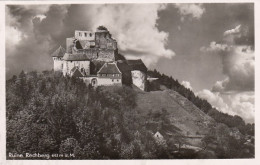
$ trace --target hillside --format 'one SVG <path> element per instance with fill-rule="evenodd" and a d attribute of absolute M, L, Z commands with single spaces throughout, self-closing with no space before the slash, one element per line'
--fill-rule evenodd
<path fill-rule="evenodd" d="M 181 131 L 182 134 L 191 136 L 202 135 L 207 134 L 208 130 L 208 124 L 215 121 L 210 117 L 204 113 L 200 110 L 192 103 L 188 100 L 176 92 L 172 90 L 166 90 L 162 91 L 154 91 L 150 92 L 138 93 L 137 98 L 137 106 L 144 116 L 150 113 L 155 113 L 163 109 L 167 111 L 170 122 Z"/>
<path fill-rule="evenodd" d="M 159 73 L 159 72 L 155 70 L 153 71 L 148 71 L 148 76 L 157 78 L 157 80 L 150 82 L 148 82 L 148 87 L 149 91 L 156 91 L 164 89 L 170 89 L 177 92 L 195 105 L 197 107 L 206 114 L 212 118 L 218 123 L 222 123 L 229 127 L 230 128 L 236 127 L 242 134 L 247 134 L 253 136 L 254 136 L 254 129 L 255 125 L 253 124 L 245 123 L 245 122 L 241 117 L 236 115 L 234 116 L 219 111 L 213 107 L 210 103 L 205 100 L 200 98 L 194 94 L 191 90 L 186 88 L 178 82 L 178 80 L 163 74 Z"/>
<path fill-rule="evenodd" d="M 62 74 L 50 71 L 45 71 L 42 73 L 33 72 L 27 73 L 22 72 L 19 76 L 15 76 L 6 82 L 6 95 L 7 155 L 10 153 L 22 154 L 29 153 L 37 153 L 49 155 L 49 158 L 29 157 L 7 157 L 7 159 L 156 159 L 161 158 L 165 159 L 174 158 L 249 158 L 254 157 L 254 142 L 251 136 L 239 132 L 236 127 L 231 127 L 216 120 L 196 106 L 188 99 L 179 93 L 171 89 L 167 89 L 155 91 L 145 92 L 126 86 L 122 86 L 98 87 L 95 89 L 85 85 L 81 79 L 70 77 L 63 77 Z M 72 153 L 72 157 L 55 157 L 56 154 L 66 155 Z M 156 131 L 162 135 L 162 139 L 158 140 L 155 136 Z"/>

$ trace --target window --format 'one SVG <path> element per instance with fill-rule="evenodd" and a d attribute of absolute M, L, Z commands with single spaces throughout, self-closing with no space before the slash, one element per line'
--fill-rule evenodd
<path fill-rule="evenodd" d="M 92 33 L 90 33 L 89 36 L 92 37 Z"/>
<path fill-rule="evenodd" d="M 119 82 L 119 79 L 117 79 L 117 82 Z"/>
<path fill-rule="evenodd" d="M 112 79 L 112 82 L 114 82 L 114 79 Z"/>
<path fill-rule="evenodd" d="M 107 43 L 107 47 L 112 47 L 112 43 Z"/>
<path fill-rule="evenodd" d="M 81 36 L 81 32 L 79 32 L 79 36 Z"/>
<path fill-rule="evenodd" d="M 87 33 L 85 33 L 85 37 L 87 37 Z"/>

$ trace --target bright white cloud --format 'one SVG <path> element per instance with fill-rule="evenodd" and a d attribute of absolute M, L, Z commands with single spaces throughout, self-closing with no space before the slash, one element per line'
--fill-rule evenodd
<path fill-rule="evenodd" d="M 250 45 L 243 44 L 235 42 L 242 37 L 246 38 L 248 32 L 246 26 L 244 29 L 241 25 L 237 25 L 234 29 L 228 30 L 223 33 L 223 42 L 221 43 L 211 42 L 208 47 L 201 47 L 201 51 L 207 54 L 219 55 L 222 61 L 223 74 L 227 76 L 224 80 L 217 81 L 212 88 L 212 91 L 206 90 L 201 91 L 197 93 L 198 96 L 205 99 L 219 110 L 228 114 L 241 116 L 245 121 L 250 122 L 254 122 L 254 80 L 255 68 L 254 52 Z"/>
<path fill-rule="evenodd" d="M 202 4 L 188 4 L 183 3 L 179 4 L 175 4 L 175 5 L 179 10 L 180 14 L 183 16 L 191 16 L 196 19 L 200 19 L 202 15 L 205 11 L 205 9 Z M 183 20 L 184 20 L 184 17 L 180 18 Z"/>
<path fill-rule="evenodd" d="M 19 44 L 20 40 L 21 41 L 23 33 L 17 28 L 20 25 L 17 22 L 16 18 L 12 17 L 11 15 L 8 7 L 6 7 L 6 26 L 5 30 L 6 44 L 6 48 L 7 54 L 12 54 L 11 51 L 13 51 L 14 46 L 18 44 Z"/>
<path fill-rule="evenodd" d="M 223 37 L 224 42 L 228 44 L 233 45 L 235 44 L 237 38 L 238 39 L 242 37 L 242 36 L 246 36 L 248 32 L 248 28 L 245 26 L 241 27 L 243 26 L 239 25 L 237 26 L 233 29 L 228 30 L 223 33 L 224 39 Z"/>
<path fill-rule="evenodd" d="M 217 92 L 213 92 L 209 90 L 205 89 L 204 90 L 197 92 L 196 95 L 203 99 L 207 100 L 210 104 L 218 110 L 224 113 L 226 113 L 232 115 L 237 115 L 242 117 L 245 121 L 250 123 L 254 122 L 254 92 L 250 92 L 234 93 L 228 94 Z"/>
<path fill-rule="evenodd" d="M 41 19 L 39 20 L 41 21 L 46 18 L 46 16 L 42 14 L 39 14 L 37 15 L 32 19 L 37 18 Z"/>
<path fill-rule="evenodd" d="M 241 31 L 241 25 L 239 25 L 233 29 L 225 31 L 224 34 L 223 43 L 216 43 L 215 41 L 211 42 L 208 47 L 201 47 L 201 51 L 205 53 L 210 54 L 219 55 L 222 61 L 223 72 L 227 77 L 225 80 L 217 81 L 213 87 L 213 91 L 218 91 L 220 92 L 232 90 L 241 91 L 250 91 L 254 90 L 254 77 L 255 71 L 254 66 L 255 68 L 254 52 L 250 46 L 246 45 L 236 45 L 234 41 L 242 35 L 246 35 L 245 31 Z"/>
<path fill-rule="evenodd" d="M 210 90 L 204 89 L 204 90 L 197 92 L 196 95 L 203 99 L 207 100 L 209 103 L 217 109 L 221 111 L 221 112 L 228 113 L 232 115 L 234 115 L 234 113 L 233 112 L 229 110 L 229 106 L 225 103 L 222 97 L 221 97 L 219 92 L 211 92 Z"/>
<path fill-rule="evenodd" d="M 22 33 L 15 27 L 7 26 L 6 29 L 6 43 L 8 43 L 7 45 L 11 47 L 18 44 L 21 41 L 22 37 Z"/>
<path fill-rule="evenodd" d="M 44 35 L 40 36 L 35 35 L 36 30 L 34 29 L 33 19 L 37 18 L 39 20 L 44 18 L 44 14 L 36 14 L 41 13 L 48 11 L 48 5 L 39 6 L 35 5 L 29 6 L 31 5 L 22 5 L 17 7 L 16 12 L 12 11 L 12 13 L 10 12 L 10 8 L 6 6 L 6 32 L 5 30 L 6 36 L 6 52 L 7 56 L 6 57 L 7 72 L 12 72 L 15 74 L 19 73 L 22 70 L 27 71 L 36 69 L 40 71 L 50 67 L 51 61 L 49 54 L 50 46 L 50 40 L 48 35 Z M 24 17 L 20 16 L 21 13 Z M 36 37 L 42 38 L 40 39 Z"/>
<path fill-rule="evenodd" d="M 230 90 L 245 91 L 254 90 L 254 84 L 255 68 L 254 53 L 250 47 L 246 46 L 235 46 L 224 54 L 223 54 L 222 58 L 223 68 L 223 73 L 227 75 L 229 77 L 226 79 L 221 81 L 217 81 L 213 87 L 213 90 L 216 91 Z"/>
<path fill-rule="evenodd" d="M 165 9 L 166 5 L 162 4 L 128 4 L 126 5 L 122 4 L 120 5 L 63 5 L 41 6 L 33 5 L 19 6 L 19 10 L 23 13 L 31 13 L 24 16 L 22 20 L 16 21 L 12 21 L 21 23 L 20 29 L 23 34 L 27 34 L 31 37 L 35 37 L 40 41 L 48 41 L 50 45 L 53 45 L 67 37 L 68 33 L 78 28 L 89 30 L 95 30 L 98 26 L 102 25 L 106 26 L 118 43 L 119 51 L 128 58 L 136 59 L 141 58 L 147 66 L 154 64 L 161 58 L 172 58 L 175 54 L 173 50 L 166 48 L 168 37 L 168 32 L 158 30 L 157 20 L 159 19 L 158 12 Z M 15 18 L 19 18 L 19 13 L 15 13 Z"/>
<path fill-rule="evenodd" d="M 8 55 L 12 55 L 15 50 L 14 49 L 15 46 L 19 44 L 21 40 L 26 38 L 29 36 L 19 28 L 21 28 L 21 23 L 19 23 L 18 19 L 19 19 L 18 17 L 14 17 L 10 12 L 10 8 L 8 7 L 6 7 L 6 27 L 5 31 L 6 37 L 6 45 L 7 53 Z M 20 5 L 20 10 L 30 10 L 30 11 L 39 13 L 33 18 L 38 18 L 41 20 L 47 17 L 41 13 L 48 11 L 50 5 L 22 5 L 21 7 Z M 32 24 L 28 24 L 27 26 L 31 29 L 32 29 Z"/>
<path fill-rule="evenodd" d="M 224 36 L 232 34 L 235 34 L 240 33 L 241 29 L 241 25 L 236 26 L 234 29 L 232 29 L 228 30 L 224 32 Z"/>
<path fill-rule="evenodd" d="M 106 5 L 98 6 L 92 10 L 91 9 L 93 16 L 89 18 L 93 18 L 92 23 L 93 30 L 100 25 L 103 25 L 107 27 L 117 41 L 120 49 L 127 57 L 131 57 L 142 58 L 147 65 L 156 63 L 159 58 L 163 57 L 168 58 L 172 58 L 175 54 L 172 50 L 164 48 L 166 47 L 168 37 L 168 33 L 158 30 L 156 21 L 159 20 L 158 11 L 165 9 L 165 5 L 157 4 L 141 5 L 129 4 L 127 5 Z"/>
<path fill-rule="evenodd" d="M 41 5 L 35 5 L 32 4 L 28 5 L 24 5 L 22 6 L 25 10 L 29 10 L 37 12 L 39 14 L 43 14 L 47 12 L 49 10 L 50 6 L 51 5 L 45 5 L 47 4 Z"/>
<path fill-rule="evenodd" d="M 240 93 L 233 96 L 230 96 L 231 104 L 231 108 L 234 112 L 235 113 L 243 118 L 248 122 L 254 122 L 254 93 L 252 92 L 248 93 L 249 92 L 245 93 Z"/>
<path fill-rule="evenodd" d="M 212 88 L 212 91 L 215 92 L 224 92 L 226 87 L 229 82 L 230 81 L 228 77 L 227 78 L 223 80 L 217 81 L 216 82 Z"/>
<path fill-rule="evenodd" d="M 224 51 L 229 49 L 229 46 L 227 44 L 223 44 L 217 43 L 214 41 L 212 41 L 209 46 L 210 47 L 204 47 L 204 46 L 200 48 L 201 51 L 206 52 L 215 52 Z"/>
<path fill-rule="evenodd" d="M 190 82 L 186 81 L 182 81 L 181 83 L 184 87 L 188 89 L 193 90 L 192 86 L 191 86 Z"/>

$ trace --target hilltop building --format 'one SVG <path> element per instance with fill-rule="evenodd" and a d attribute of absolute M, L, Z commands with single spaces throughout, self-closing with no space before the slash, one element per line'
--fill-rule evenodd
<path fill-rule="evenodd" d="M 145 65 L 141 59 L 137 60 L 132 60 L 120 59 L 120 56 L 118 52 L 117 43 L 108 30 L 105 27 L 101 26 L 97 28 L 96 32 L 86 31 L 82 31 L 76 30 L 74 37 L 66 38 L 66 49 L 60 46 L 57 50 L 52 53 L 52 57 L 54 62 L 54 71 L 61 71 L 65 77 L 66 75 L 71 76 L 82 78 L 86 84 L 94 86 L 103 86 L 120 85 L 124 84 L 129 85 L 133 84 L 142 90 L 146 90 L 147 73 L 147 69 Z"/>

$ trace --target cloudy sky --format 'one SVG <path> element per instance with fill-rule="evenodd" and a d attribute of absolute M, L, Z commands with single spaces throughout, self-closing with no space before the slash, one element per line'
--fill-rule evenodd
<path fill-rule="evenodd" d="M 12 5 L 6 6 L 6 74 L 7 78 L 24 70 L 26 71 L 51 69 L 53 65 L 50 53 L 60 45 L 65 46 L 65 38 L 73 36 L 75 30 L 95 30 L 97 26 L 102 25 L 106 26 L 118 42 L 120 52 L 130 59 L 141 58 L 151 70 L 155 68 L 159 71 L 179 80 L 182 84 L 191 89 L 199 96 L 207 100 L 220 111 L 234 115 L 239 115 L 244 118 L 247 122 L 254 122 L 254 74 L 255 70 L 254 63 L 254 4 L 250 3 L 230 4 L 211 4 L 132 4 L 116 5 L 114 4 L 98 5 Z"/>

